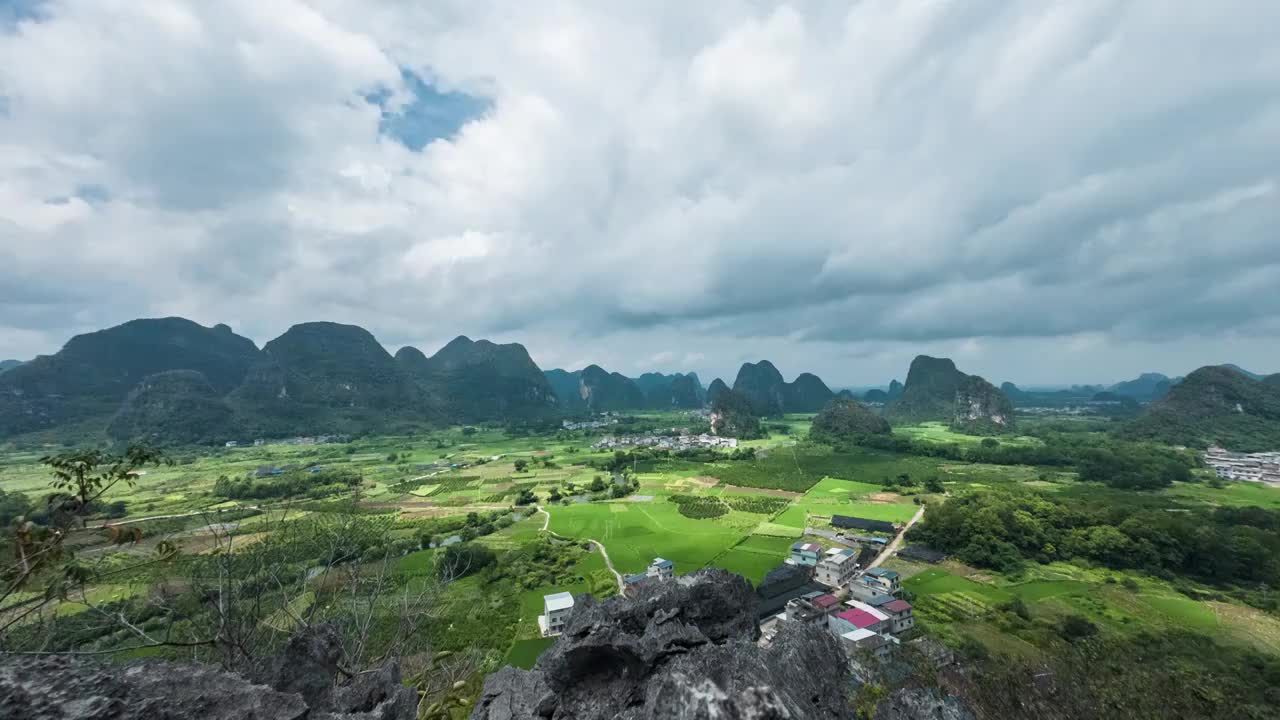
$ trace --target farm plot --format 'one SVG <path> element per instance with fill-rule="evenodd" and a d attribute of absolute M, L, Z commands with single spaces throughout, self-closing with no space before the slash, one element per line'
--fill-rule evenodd
<path fill-rule="evenodd" d="M 687 573 L 704 566 L 716 556 L 745 536 L 745 532 L 711 520 L 692 519 L 681 515 L 676 504 L 667 502 L 637 503 L 607 502 L 551 508 L 550 529 L 562 536 L 598 540 L 605 545 L 614 564 L 620 572 L 633 573 L 643 571 L 656 556 L 673 560 L 679 573 Z"/>

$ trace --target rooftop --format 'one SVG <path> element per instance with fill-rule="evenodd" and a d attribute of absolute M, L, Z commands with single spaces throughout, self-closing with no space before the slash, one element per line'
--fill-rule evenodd
<path fill-rule="evenodd" d="M 855 600 L 851 600 L 846 603 L 851 609 L 860 610 L 882 621 L 889 619 L 889 616 L 880 610 L 868 604 Z"/>
<path fill-rule="evenodd" d="M 911 610 L 912 606 L 910 603 L 904 600 L 898 599 L 883 605 L 882 609 L 887 612 L 895 613 L 899 613 Z"/>
<path fill-rule="evenodd" d="M 877 635 L 878 634 L 874 632 L 863 628 L 859 628 L 843 634 L 842 637 L 853 642 L 858 642 Z"/>
<path fill-rule="evenodd" d="M 883 620 L 862 609 L 854 608 L 837 613 L 837 617 L 853 625 L 857 628 L 864 629 L 882 622 Z"/>
<path fill-rule="evenodd" d="M 810 601 L 816 606 L 824 609 L 839 604 L 839 599 L 830 594 L 824 594 L 814 598 Z"/>
<path fill-rule="evenodd" d="M 673 567 L 673 562 L 659 557 L 654 559 L 652 565 L 656 567 L 660 567 L 667 568 Z"/>
<path fill-rule="evenodd" d="M 544 596 L 544 603 L 547 611 L 552 611 L 569 609 L 574 606 L 574 602 L 573 595 L 568 592 L 562 592 Z"/>
<path fill-rule="evenodd" d="M 879 577 L 889 579 L 893 579 L 899 577 L 898 572 L 881 568 L 874 568 L 866 571 L 866 574 L 876 577 Z"/>

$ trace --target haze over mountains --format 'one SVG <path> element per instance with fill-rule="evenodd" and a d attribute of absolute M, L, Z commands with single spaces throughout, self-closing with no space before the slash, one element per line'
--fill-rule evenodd
<path fill-rule="evenodd" d="M 206 327 L 181 318 L 141 319 L 70 339 L 60 352 L 24 363 L 8 363 L 0 378 L 0 437 L 86 424 L 81 430 L 104 430 L 110 438 L 183 444 L 304 434 L 360 433 L 404 429 L 423 423 L 471 423 L 546 420 L 565 415 L 612 411 L 683 410 L 709 407 L 730 389 L 742 399 L 736 402 L 760 417 L 820 412 L 838 398 L 846 402 L 831 419 L 832 428 L 878 428 L 850 392 L 834 393 L 820 377 L 803 371 L 789 382 L 769 360 L 743 363 L 731 387 L 718 377 L 705 389 L 696 373 L 646 373 L 634 378 L 592 364 L 580 370 L 540 369 L 523 346 L 457 337 L 430 356 L 410 345 L 392 355 L 363 327 L 327 322 L 301 323 L 259 348 L 224 324 Z M 1135 414 L 1143 402 L 1152 409 L 1125 431 L 1133 435 L 1195 445 L 1217 442 L 1253 447 L 1269 444 L 1280 417 L 1273 406 L 1280 376 L 1263 377 L 1230 365 L 1203 367 L 1182 380 L 1151 372 L 1106 388 L 1083 387 L 1053 392 L 1027 392 L 1008 382 L 998 388 L 979 376 L 963 373 L 952 360 L 921 355 L 912 362 L 903 384 L 894 379 L 887 390 L 869 390 L 863 398 L 893 424 L 939 421 L 967 433 L 997 433 L 1013 429 L 1015 403 L 1041 403 L 1059 396 L 1072 402 L 1112 400 Z"/>

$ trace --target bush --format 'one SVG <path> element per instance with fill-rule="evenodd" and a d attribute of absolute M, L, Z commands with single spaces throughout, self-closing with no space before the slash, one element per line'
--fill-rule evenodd
<path fill-rule="evenodd" d="M 1084 617 L 1077 615 L 1069 615 L 1061 620 L 1057 629 L 1060 636 L 1072 642 L 1097 635 L 1098 629 L 1096 625 Z"/>
<path fill-rule="evenodd" d="M 440 558 L 436 565 L 437 571 L 440 577 L 456 579 L 471 575 L 496 562 L 496 556 L 492 549 L 485 546 L 468 542 L 450 545 L 442 551 Z"/>

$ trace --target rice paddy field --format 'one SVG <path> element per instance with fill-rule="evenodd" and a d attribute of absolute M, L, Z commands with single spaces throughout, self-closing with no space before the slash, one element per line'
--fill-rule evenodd
<path fill-rule="evenodd" d="M 995 650 L 1031 657 L 1060 641 L 1051 628 L 1067 615 L 1082 615 L 1106 632 L 1125 634 L 1182 628 L 1196 630 L 1252 646 L 1267 652 L 1280 652 L 1280 619 L 1252 608 L 1227 603 L 1192 599 L 1163 581 L 1139 574 L 1060 563 L 1033 567 L 1026 575 L 1015 580 L 984 572 L 950 561 L 936 567 L 894 559 L 885 564 L 905 576 L 904 586 L 911 594 L 918 621 L 930 631 L 952 637 L 972 636 Z M 1026 605 L 1029 617 L 1024 620 L 1008 611 L 1009 603 L 1017 599 Z"/>

